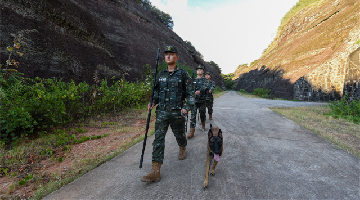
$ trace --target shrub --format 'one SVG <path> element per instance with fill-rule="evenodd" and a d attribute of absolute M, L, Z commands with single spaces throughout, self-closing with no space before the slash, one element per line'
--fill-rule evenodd
<path fill-rule="evenodd" d="M 356 99 L 351 101 L 348 95 L 344 95 L 340 100 L 336 101 L 331 101 L 329 105 L 330 109 L 331 107 L 331 112 L 325 114 L 333 116 L 335 118 L 342 118 L 346 119 L 355 123 L 360 123 L 360 99 Z"/>
<path fill-rule="evenodd" d="M 256 90 L 255 88 L 253 92 L 254 94 L 255 95 L 263 97 L 261 96 L 265 95 L 266 97 L 266 94 L 269 98 L 269 94 L 271 90 L 270 89 L 260 88 L 256 88 Z"/>
<path fill-rule="evenodd" d="M 213 93 L 218 93 L 223 91 L 220 87 L 216 86 L 214 89 Z"/>
<path fill-rule="evenodd" d="M 80 83 L 77 86 L 73 81 L 66 83 L 56 79 L 45 79 L 37 78 L 33 79 L 23 78 L 21 73 L 14 72 L 10 73 L 0 69 L 0 82 L 1 86 L 0 105 L 0 136 L 2 141 L 9 142 L 15 142 L 21 137 L 27 137 L 35 132 L 33 131 L 52 127 L 60 124 L 69 122 L 75 119 L 82 119 L 92 115 L 119 110 L 130 107 L 138 107 L 146 101 L 150 95 L 151 89 L 149 85 L 144 82 L 136 83 L 130 83 L 123 80 L 116 81 L 110 87 L 106 78 L 100 82 L 99 86 L 95 85 L 91 86 L 84 82 Z"/>

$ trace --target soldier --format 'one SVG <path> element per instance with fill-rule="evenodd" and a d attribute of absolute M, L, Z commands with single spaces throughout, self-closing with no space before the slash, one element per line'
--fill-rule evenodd
<path fill-rule="evenodd" d="M 207 87 L 206 80 L 203 76 L 204 70 L 204 66 L 200 65 L 196 68 L 197 76 L 193 81 L 193 82 L 195 89 L 195 104 L 192 108 L 191 110 L 190 129 L 190 133 L 186 137 L 190 138 L 194 137 L 194 135 L 196 124 L 196 119 L 197 109 L 199 109 L 200 117 L 202 128 L 204 130 L 205 130 L 206 110 L 206 99 L 205 99 Z"/>
<path fill-rule="evenodd" d="M 168 64 L 167 69 L 161 70 L 158 74 L 154 89 L 154 102 L 148 105 L 149 112 L 157 103 L 156 113 L 155 132 L 155 138 L 153 142 L 152 163 L 152 169 L 150 173 L 142 177 L 141 181 L 146 182 L 157 182 L 161 180 L 160 169 L 164 158 L 165 136 L 169 126 L 170 125 L 179 146 L 179 154 L 178 159 L 182 160 L 186 158 L 186 151 L 187 141 L 185 131 L 185 117 L 193 104 L 194 104 L 194 92 L 191 78 L 186 70 L 177 67 L 176 62 L 179 58 L 178 54 L 178 50 L 176 46 L 167 46 L 164 51 L 165 55 L 165 62 Z"/>
<path fill-rule="evenodd" d="M 212 92 L 214 90 L 215 86 L 215 82 L 211 80 L 209 79 L 211 79 L 211 75 L 209 71 L 208 70 L 205 74 L 205 77 L 207 80 L 209 90 L 208 91 L 206 94 L 206 106 L 208 110 L 209 118 L 209 120 L 212 120 L 213 106 L 213 100 L 214 100 Z"/>

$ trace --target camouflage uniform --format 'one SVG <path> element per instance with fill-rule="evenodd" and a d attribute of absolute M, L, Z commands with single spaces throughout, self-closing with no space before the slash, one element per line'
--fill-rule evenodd
<path fill-rule="evenodd" d="M 214 101 L 213 94 L 208 92 L 206 94 L 206 106 L 208 110 L 208 114 L 211 115 L 212 115 L 213 111 L 213 99 Z M 208 85 L 209 90 L 213 91 L 215 87 L 215 82 L 211 80 L 207 80 L 207 82 L 206 82 Z M 205 75 L 207 74 L 211 75 L 210 74 L 209 72 L 206 72 Z"/>
<path fill-rule="evenodd" d="M 206 84 L 206 82 L 207 80 L 203 77 L 200 78 L 194 78 L 193 81 L 194 87 L 194 91 L 200 91 L 200 94 L 195 96 L 195 105 L 192 107 L 191 112 L 190 126 L 191 128 L 195 128 L 196 126 L 196 121 L 197 109 L 199 109 L 201 123 L 205 123 L 206 119 L 206 95 L 206 91 L 208 91 L 208 84 Z M 204 69 L 202 68 L 204 67 L 200 66 L 196 68 L 199 69 L 199 68 Z"/>
<path fill-rule="evenodd" d="M 194 102 L 194 91 L 191 83 L 192 81 L 187 71 L 176 66 L 175 71 L 171 72 L 166 69 L 160 71 L 157 77 L 154 96 L 154 103 L 158 105 L 156 109 L 155 136 L 153 143 L 152 161 L 163 164 L 165 143 L 165 136 L 170 124 L 170 126 L 179 146 L 182 147 L 186 147 L 187 143 L 185 132 L 185 117 L 181 113 L 181 108 L 189 111 Z"/>

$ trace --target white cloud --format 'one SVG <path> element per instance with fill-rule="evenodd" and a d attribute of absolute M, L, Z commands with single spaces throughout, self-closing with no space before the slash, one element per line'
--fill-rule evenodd
<path fill-rule="evenodd" d="M 152 4 L 161 10 L 168 13 L 172 16 L 174 23 L 174 31 L 182 38 L 191 42 L 199 52 L 203 54 L 206 61 L 212 60 L 217 63 L 225 74 L 234 72 L 238 65 L 252 62 L 260 57 L 263 51 L 272 42 L 282 18 L 299 0 L 253 0 L 231 1 L 232 3 L 209 7 L 204 8 L 198 7 L 188 7 L 188 0 L 151 0 Z"/>

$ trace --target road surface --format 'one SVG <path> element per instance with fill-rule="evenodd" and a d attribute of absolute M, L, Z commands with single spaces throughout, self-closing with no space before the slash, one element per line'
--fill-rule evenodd
<path fill-rule="evenodd" d="M 311 102 L 298 102 L 249 98 L 242 97 L 233 92 L 229 92 L 214 100 L 214 107 L 213 120 L 205 122 L 208 129 L 210 123 L 221 128 L 223 132 L 224 142 L 224 150 L 215 171 L 215 176 L 210 176 L 208 189 L 203 190 L 203 184 L 205 175 L 207 134 L 199 129 L 196 129 L 194 138 L 188 140 L 187 153 L 187 158 L 183 161 L 178 160 L 178 147 L 174 136 L 169 128 L 166 138 L 165 158 L 161 170 L 162 180 L 157 183 L 144 183 L 139 180 L 151 170 L 151 155 L 153 136 L 148 138 L 147 146 L 144 157 L 143 169 L 139 169 L 139 162 L 143 143 L 139 143 L 120 155 L 84 175 L 75 181 L 48 195 L 43 199 L 208 199 L 360 199 L 360 159 L 340 149 L 308 130 L 288 119 L 272 111 L 267 107 L 282 106 L 313 106 L 322 104 Z"/>

